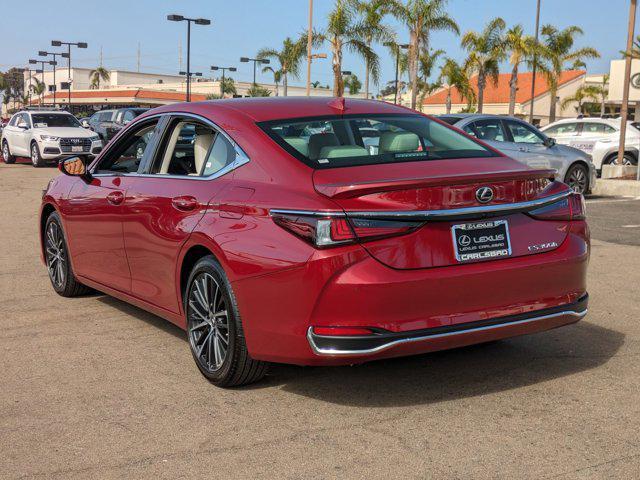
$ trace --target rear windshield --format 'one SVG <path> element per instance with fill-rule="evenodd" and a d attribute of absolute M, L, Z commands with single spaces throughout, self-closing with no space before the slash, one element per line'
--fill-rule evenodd
<path fill-rule="evenodd" d="M 69 114 L 32 114 L 32 120 L 35 128 L 58 127 L 80 127 L 81 125 L 75 117 Z"/>
<path fill-rule="evenodd" d="M 460 158 L 476 158 L 497 156 L 495 153 L 469 138 L 439 123 L 421 115 L 403 114 L 399 115 L 350 115 L 264 122 L 258 124 L 266 133 L 291 154 L 313 168 L 326 168 L 373 164 Z"/>

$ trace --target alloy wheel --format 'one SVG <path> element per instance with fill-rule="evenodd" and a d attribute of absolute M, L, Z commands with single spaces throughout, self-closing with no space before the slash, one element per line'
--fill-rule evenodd
<path fill-rule="evenodd" d="M 575 192 L 580 193 L 585 193 L 587 186 L 587 176 L 585 170 L 582 168 L 574 168 L 570 173 L 567 183 Z"/>
<path fill-rule="evenodd" d="M 229 317 L 225 299 L 219 284 L 210 273 L 202 272 L 194 278 L 189 292 L 187 312 L 189 339 L 194 355 L 201 366 L 210 372 L 219 370 L 226 359 L 229 347 Z"/>
<path fill-rule="evenodd" d="M 66 254 L 64 246 L 64 240 L 60 228 L 57 223 L 54 221 L 49 223 L 46 233 L 46 258 L 47 266 L 50 278 L 55 287 L 60 288 L 63 286 L 66 278 Z"/>
<path fill-rule="evenodd" d="M 39 161 L 39 156 L 38 152 L 37 147 L 34 143 L 31 148 L 31 160 L 33 165 L 36 166 L 38 165 Z"/>
<path fill-rule="evenodd" d="M 7 162 L 7 160 L 9 157 L 9 153 L 8 144 L 5 142 L 4 141 L 2 153 L 4 161 Z"/>

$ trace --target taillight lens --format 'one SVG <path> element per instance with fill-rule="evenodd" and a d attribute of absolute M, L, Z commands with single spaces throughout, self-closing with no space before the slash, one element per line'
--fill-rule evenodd
<path fill-rule="evenodd" d="M 348 219 L 344 217 L 327 217 L 308 215 L 280 214 L 272 213 L 273 222 L 318 247 L 328 247 L 354 243 L 359 240 L 370 240 L 408 233 L 422 224 L 415 222 L 404 222 L 367 219 Z"/>
<path fill-rule="evenodd" d="M 586 206 L 583 195 L 577 193 L 571 193 L 570 195 L 556 202 L 528 212 L 531 217 L 541 220 L 584 220 L 586 217 Z"/>

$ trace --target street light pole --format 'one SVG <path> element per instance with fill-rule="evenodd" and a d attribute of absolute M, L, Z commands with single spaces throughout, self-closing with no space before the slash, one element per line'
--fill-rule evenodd
<path fill-rule="evenodd" d="M 45 71 L 45 66 L 43 65 L 48 64 L 52 65 L 53 61 L 48 61 L 32 59 L 29 59 L 29 64 L 36 64 L 36 66 L 39 62 L 41 64 L 41 68 L 40 72 L 42 73 L 42 84 L 46 86 L 44 75 Z M 41 104 L 44 104 L 44 98 L 45 92 L 43 91 L 42 95 Z M 35 71 L 38 72 L 38 70 Z"/>
<path fill-rule="evenodd" d="M 72 82 L 71 75 L 71 46 L 76 46 L 77 48 L 81 48 L 86 49 L 89 45 L 85 42 L 65 42 L 57 40 L 50 41 L 52 46 L 58 46 L 67 45 L 67 50 L 66 57 L 68 61 L 68 108 L 71 112 L 71 86 Z"/>
<path fill-rule="evenodd" d="M 267 59 L 261 59 L 255 58 L 241 57 L 240 60 L 241 63 L 253 62 L 253 85 L 256 85 L 256 67 L 257 63 L 265 64 L 269 64 L 271 60 Z"/>
<path fill-rule="evenodd" d="M 39 56 L 53 56 L 53 102 L 54 108 L 56 105 L 56 94 L 57 88 L 56 77 L 56 73 L 57 57 L 60 56 L 63 58 L 68 58 L 68 53 L 40 51 L 38 53 Z"/>
<path fill-rule="evenodd" d="M 221 98 L 225 98 L 224 97 L 225 72 L 227 71 L 234 72 L 238 69 L 235 67 L 224 67 L 212 66 L 209 68 L 213 71 L 220 70 L 222 70 L 222 80 L 220 86 L 220 92 Z"/>
<path fill-rule="evenodd" d="M 530 102 L 529 123 L 533 125 L 534 107 L 535 86 L 536 80 L 537 58 L 537 53 L 534 52 L 532 73 L 531 98 Z M 541 0 L 537 0 L 536 18 L 535 29 L 535 42 L 536 46 L 538 45 L 539 33 L 539 26 L 540 12 Z"/>
<path fill-rule="evenodd" d="M 624 157 L 625 147 L 626 129 L 628 117 L 628 110 L 629 90 L 631 71 L 632 54 L 634 32 L 637 0 L 631 0 L 629 14 L 628 32 L 625 56 L 625 68 L 623 88 L 623 95 L 621 109 L 621 115 L 620 136 L 616 165 L 622 165 Z M 640 174 L 637 174 L 637 178 L 640 178 Z M 640 173 L 640 164 L 638 167 Z"/>
<path fill-rule="evenodd" d="M 187 59 L 186 82 L 186 101 L 190 102 L 191 98 L 190 77 L 191 77 L 190 66 L 190 44 L 191 24 L 192 22 L 198 25 L 211 25 L 211 20 L 203 18 L 188 18 L 181 15 L 173 14 L 167 16 L 167 20 L 176 22 L 185 21 L 187 22 Z"/>

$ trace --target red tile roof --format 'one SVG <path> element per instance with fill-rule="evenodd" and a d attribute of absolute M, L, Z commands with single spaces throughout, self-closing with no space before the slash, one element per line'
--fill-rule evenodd
<path fill-rule="evenodd" d="M 151 99 L 162 100 L 172 100 L 178 102 L 182 102 L 186 101 L 186 94 L 181 92 L 160 91 L 158 90 L 131 89 L 129 90 L 95 90 L 71 91 L 71 99 L 102 98 L 106 99 L 121 98 Z M 206 95 L 191 93 L 191 101 L 202 101 L 206 99 Z M 56 98 L 68 98 L 68 91 L 60 91 L 56 93 Z M 53 94 L 49 94 L 45 96 L 45 100 L 53 99 Z"/>
<path fill-rule="evenodd" d="M 511 73 L 504 73 L 499 75 L 497 84 L 494 85 L 491 79 L 487 80 L 487 85 L 484 92 L 484 104 L 499 103 L 509 103 L 509 98 Z M 518 74 L 518 87 L 516 95 L 516 103 L 523 103 L 531 100 L 531 87 L 533 76 L 532 72 L 526 72 Z M 446 104 L 447 90 L 443 89 L 426 98 L 423 102 L 424 105 L 431 105 Z M 560 77 L 559 86 L 576 79 L 586 74 L 585 70 L 568 70 L 563 72 Z M 534 96 L 537 97 L 547 92 L 549 88 L 545 78 L 539 72 L 536 76 L 536 83 Z M 466 100 L 463 100 L 456 88 L 453 88 L 451 92 L 453 104 L 467 104 Z M 475 76 L 470 79 L 472 86 L 477 95 L 477 76 Z"/>

